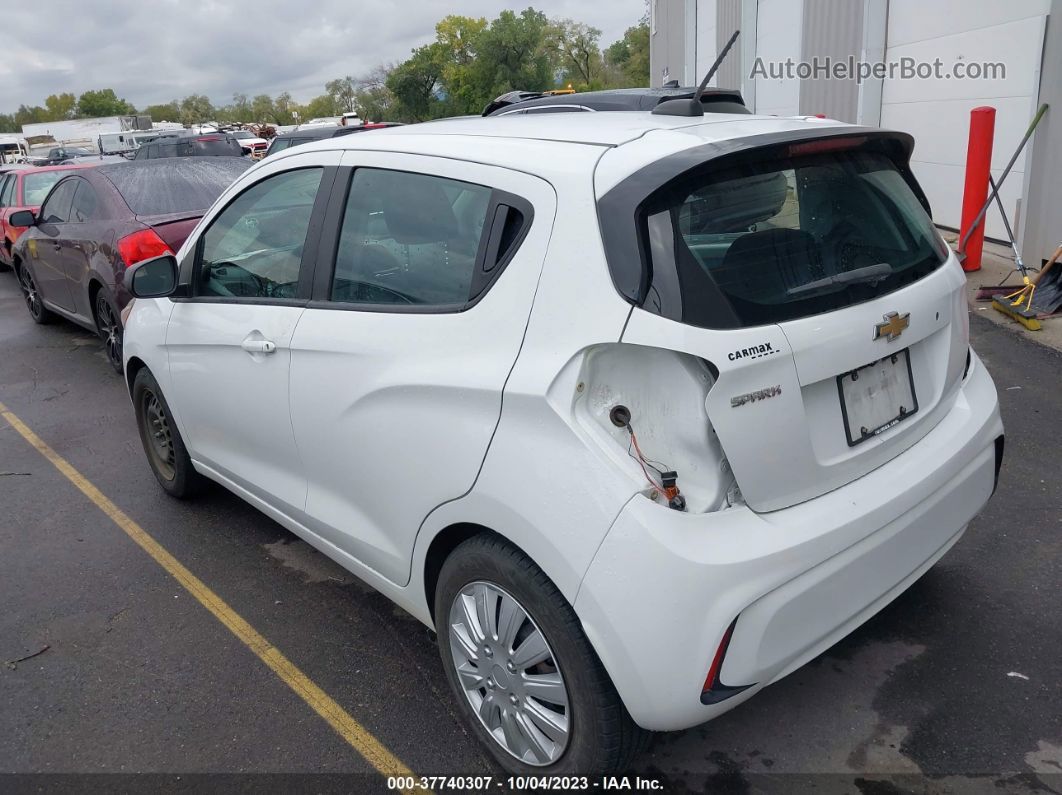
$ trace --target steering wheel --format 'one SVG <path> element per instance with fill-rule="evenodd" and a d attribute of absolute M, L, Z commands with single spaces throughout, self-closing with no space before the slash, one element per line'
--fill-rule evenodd
<path fill-rule="evenodd" d="M 211 290 L 227 297 L 235 297 L 256 295 L 261 296 L 268 294 L 266 283 L 258 276 L 240 265 L 227 261 L 211 263 L 207 272 Z M 254 292 L 250 293 L 245 292 L 237 293 L 232 291 L 218 276 L 228 275 L 223 272 L 228 269 L 239 271 L 238 277 L 241 282 L 250 281 L 254 286 Z"/>

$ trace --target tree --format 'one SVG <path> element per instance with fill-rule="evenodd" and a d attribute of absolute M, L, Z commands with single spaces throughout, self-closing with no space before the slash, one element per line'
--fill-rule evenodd
<path fill-rule="evenodd" d="M 283 92 L 277 96 L 273 102 L 273 116 L 272 121 L 279 125 L 291 124 L 293 120 L 291 112 L 294 108 L 290 92 Z"/>
<path fill-rule="evenodd" d="M 389 75 L 394 67 L 381 65 L 356 80 L 356 88 L 355 101 L 361 117 L 367 121 L 384 121 L 395 120 L 397 111 L 395 98 L 387 87 L 386 82 Z"/>
<path fill-rule="evenodd" d="M 84 92 L 79 98 L 77 104 L 77 112 L 80 117 L 95 118 L 109 116 L 134 114 L 136 111 L 134 107 L 123 99 L 117 97 L 113 89 L 108 88 Z"/>
<path fill-rule="evenodd" d="M 440 43 L 434 42 L 415 49 L 411 58 L 395 67 L 387 77 L 386 85 L 395 99 L 399 115 L 406 121 L 422 121 L 436 116 L 433 100 L 444 68 L 445 50 Z"/>
<path fill-rule="evenodd" d="M 275 115 L 273 99 L 268 95 L 263 94 L 255 96 L 251 101 L 250 110 L 251 121 L 262 123 L 272 121 Z"/>
<path fill-rule="evenodd" d="M 230 113 L 234 121 L 248 121 L 254 115 L 252 111 L 251 105 L 246 94 L 240 93 L 234 93 L 232 106 L 230 108 Z"/>
<path fill-rule="evenodd" d="M 70 93 L 62 93 L 48 96 L 45 100 L 45 105 L 50 121 L 64 120 L 73 118 L 76 110 L 77 100 L 74 94 Z"/>
<path fill-rule="evenodd" d="M 550 33 L 561 65 L 565 70 L 572 82 L 579 84 L 583 88 L 588 89 L 600 87 L 601 68 L 603 64 L 599 44 L 600 30 L 580 22 L 564 19 L 551 22 Z"/>
<path fill-rule="evenodd" d="M 348 112 L 354 110 L 355 95 L 356 91 L 354 83 L 354 79 L 350 76 L 346 76 L 329 81 L 325 84 L 326 93 L 331 96 L 338 113 Z"/>
<path fill-rule="evenodd" d="M 16 123 L 14 114 L 0 114 L 0 133 L 15 133 L 20 131 L 19 127 Z"/>
<path fill-rule="evenodd" d="M 488 24 L 486 19 L 451 15 L 446 17 L 436 25 L 437 41 L 440 45 L 443 58 L 443 67 L 440 79 L 445 92 L 445 114 L 456 115 L 479 112 L 486 101 L 483 95 L 490 92 L 482 86 L 477 78 L 475 64 L 478 54 L 480 37 Z"/>
<path fill-rule="evenodd" d="M 619 68 L 628 85 L 640 87 L 649 85 L 650 72 L 649 55 L 649 46 L 650 34 L 648 21 L 643 19 L 639 24 L 627 29 L 622 39 L 613 43 L 605 52 L 606 62 Z"/>
<path fill-rule="evenodd" d="M 336 115 L 336 111 L 334 98 L 329 94 L 324 94 L 309 101 L 303 108 L 302 115 L 304 121 L 314 118 L 327 117 Z"/>
<path fill-rule="evenodd" d="M 480 88 L 480 98 L 486 101 L 510 90 L 546 90 L 554 85 L 554 64 L 552 56 L 548 22 L 544 14 L 530 7 L 518 14 L 504 9 L 478 37 L 478 56 L 475 67 Z"/>
<path fill-rule="evenodd" d="M 25 105 L 20 105 L 14 116 L 15 124 L 20 128 L 25 124 L 39 123 L 48 121 L 47 112 L 44 108 L 37 106 L 30 107 Z"/>
<path fill-rule="evenodd" d="M 215 109 L 205 95 L 193 95 L 186 96 L 180 103 L 180 121 L 187 125 L 199 123 L 212 120 L 215 114 Z"/>
<path fill-rule="evenodd" d="M 143 112 L 150 117 L 155 122 L 168 121 L 173 122 L 179 120 L 181 114 L 179 102 L 174 100 L 166 104 L 148 105 Z"/>

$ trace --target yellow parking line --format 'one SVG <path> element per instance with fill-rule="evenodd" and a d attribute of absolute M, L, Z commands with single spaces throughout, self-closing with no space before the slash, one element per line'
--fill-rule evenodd
<path fill-rule="evenodd" d="M 205 584 L 194 575 L 142 528 L 111 501 L 77 470 L 49 446 L 0 402 L 0 415 L 28 442 L 164 569 L 173 577 L 334 729 L 351 747 L 384 776 L 413 776 L 412 771 L 406 766 L 366 729 Z"/>

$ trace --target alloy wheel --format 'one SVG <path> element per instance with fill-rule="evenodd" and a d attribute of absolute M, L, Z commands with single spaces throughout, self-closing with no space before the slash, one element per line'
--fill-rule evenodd
<path fill-rule="evenodd" d="M 556 762 L 567 748 L 571 729 L 570 701 L 566 684 L 553 652 L 544 635 L 523 606 L 511 595 L 493 583 L 478 581 L 467 584 L 457 595 L 449 609 L 449 642 L 456 673 L 465 696 L 484 727 L 496 743 L 513 756 L 528 765 L 543 766 Z"/>
<path fill-rule="evenodd" d="M 169 481 L 175 477 L 175 459 L 172 434 L 167 414 L 163 405 L 158 397 L 153 391 L 145 390 L 142 399 L 142 420 L 148 442 L 147 449 L 153 463 L 161 475 Z"/>
<path fill-rule="evenodd" d="M 99 333 L 104 342 L 107 356 L 109 361 L 116 369 L 121 370 L 123 361 L 122 356 L 123 333 L 122 328 L 109 302 L 102 294 L 97 297 L 96 304 L 96 314 Z"/>
<path fill-rule="evenodd" d="M 39 319 L 41 315 L 43 308 L 41 297 L 33 278 L 29 271 L 28 267 L 23 266 L 20 270 L 19 275 L 20 285 L 22 289 L 26 305 L 32 317 Z"/>

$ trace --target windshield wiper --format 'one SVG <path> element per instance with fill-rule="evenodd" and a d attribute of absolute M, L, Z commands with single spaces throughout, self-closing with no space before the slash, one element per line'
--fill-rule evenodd
<path fill-rule="evenodd" d="M 787 289 L 787 295 L 798 295 L 831 287 L 842 287 L 852 284 L 859 284 L 866 283 L 875 284 L 892 275 L 894 271 L 891 265 L 883 262 L 847 271 L 795 287 Z"/>

